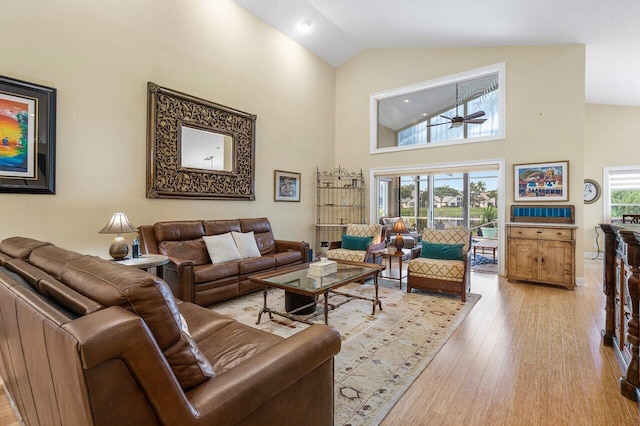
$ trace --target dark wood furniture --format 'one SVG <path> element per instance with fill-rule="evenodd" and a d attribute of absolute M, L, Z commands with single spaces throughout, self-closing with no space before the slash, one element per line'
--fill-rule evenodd
<path fill-rule="evenodd" d="M 377 250 L 372 252 L 373 259 L 373 263 L 377 263 L 377 256 L 388 260 L 388 264 L 385 270 L 382 271 L 380 277 L 382 278 L 399 281 L 399 287 L 402 288 L 402 279 L 406 277 L 403 273 L 402 266 L 403 260 L 409 260 L 415 257 L 411 249 L 402 249 L 401 251 L 397 251 L 395 247 L 389 247 L 382 250 Z M 398 259 L 398 270 L 396 273 L 393 269 L 393 260 L 394 258 Z"/>
<path fill-rule="evenodd" d="M 623 214 L 622 217 L 622 222 L 624 223 L 628 223 L 639 224 L 640 222 L 640 214 Z"/>
<path fill-rule="evenodd" d="M 507 280 L 512 281 L 524 281 L 562 286 L 570 290 L 575 289 L 575 256 L 576 232 L 574 206 L 570 205 L 553 206 L 549 205 L 512 205 L 511 210 L 511 218 L 512 222 L 507 224 Z"/>
<path fill-rule="evenodd" d="M 603 345 L 613 347 L 624 374 L 620 379 L 620 389 L 622 394 L 631 400 L 640 401 L 640 375 L 639 356 L 640 334 L 639 324 L 640 294 L 640 224 L 616 223 L 600 224 L 600 228 L 604 231 L 605 251 L 603 274 L 603 291 L 606 297 L 605 308 L 605 328 L 602 332 L 603 340 Z"/>

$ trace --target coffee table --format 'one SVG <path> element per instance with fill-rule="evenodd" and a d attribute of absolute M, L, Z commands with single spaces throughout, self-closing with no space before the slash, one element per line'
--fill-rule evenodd
<path fill-rule="evenodd" d="M 256 325 L 260 323 L 262 314 L 267 312 L 272 320 L 273 314 L 312 325 L 311 319 L 319 314 L 315 313 L 306 316 L 296 315 L 296 312 L 304 310 L 309 305 L 304 305 L 287 313 L 274 310 L 267 306 L 267 291 L 270 287 L 283 289 L 288 292 L 310 297 L 316 300 L 319 295 L 324 295 L 324 321 L 327 325 L 329 308 L 334 309 L 354 299 L 360 299 L 373 302 L 372 315 L 375 315 L 376 305 L 382 310 L 381 302 L 378 297 L 378 273 L 385 266 L 369 263 L 338 261 L 337 272 L 320 277 L 309 273 L 308 264 L 304 264 L 282 269 L 249 276 L 250 280 L 264 285 L 264 304 L 258 315 Z M 365 279 L 373 276 L 375 292 L 374 297 L 366 297 L 349 293 L 338 292 L 335 289 L 351 283 Z M 336 304 L 330 304 L 330 293 L 344 296 L 346 299 Z"/>

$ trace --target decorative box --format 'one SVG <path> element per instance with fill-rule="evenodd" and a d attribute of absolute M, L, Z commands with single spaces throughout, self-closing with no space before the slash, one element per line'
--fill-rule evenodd
<path fill-rule="evenodd" d="M 335 261 L 325 259 L 318 262 L 312 263 L 308 267 L 310 275 L 319 276 L 325 276 L 337 272 L 337 262 Z"/>

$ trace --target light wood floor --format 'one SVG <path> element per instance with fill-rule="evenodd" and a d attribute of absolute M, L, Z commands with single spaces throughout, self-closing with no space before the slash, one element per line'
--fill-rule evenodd
<path fill-rule="evenodd" d="M 601 261 L 584 260 L 587 286 L 568 291 L 561 288 L 511 283 L 494 275 L 478 273 L 472 274 L 472 292 L 481 294 L 482 298 L 439 353 L 384 420 L 383 426 L 410 425 L 639 425 L 640 417 L 636 404 L 622 397 L 618 389 L 619 368 L 612 349 L 601 345 L 600 334 L 604 320 Z M 4 397 L 0 401 L 0 425 L 18 425 Z"/>
<path fill-rule="evenodd" d="M 612 349 L 601 345 L 600 332 L 604 324 L 604 297 L 602 291 L 602 261 L 585 260 L 585 276 L 588 286 L 569 291 L 561 288 L 509 282 L 494 275 L 476 273 L 472 275 L 472 291 L 483 295 L 470 314 L 386 418 L 382 425 L 640 425 L 640 416 L 636 404 L 620 395 L 618 385 L 620 370 Z"/>

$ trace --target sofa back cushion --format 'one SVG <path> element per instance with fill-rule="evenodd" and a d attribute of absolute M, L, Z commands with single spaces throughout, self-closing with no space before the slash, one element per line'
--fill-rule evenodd
<path fill-rule="evenodd" d="M 241 228 L 239 220 L 204 220 L 203 222 L 204 232 L 206 236 L 224 234 L 231 232 L 240 232 Z"/>
<path fill-rule="evenodd" d="M 33 249 L 50 244 L 50 243 L 23 237 L 11 237 L 4 240 L 0 243 L 0 252 L 12 258 L 27 259 Z"/>
<path fill-rule="evenodd" d="M 179 311 L 170 289 L 165 282 L 143 271 L 91 256 L 82 256 L 68 262 L 62 274 L 62 282 L 83 295 L 105 306 L 120 306 L 140 316 L 145 322 L 166 358 L 182 388 L 187 390 L 214 376 L 213 368 L 208 361 L 200 352 L 193 339 L 181 330 L 181 321 Z"/>
<path fill-rule="evenodd" d="M 155 236 L 158 243 L 165 241 L 175 241 L 196 240 L 200 238 L 204 235 L 204 230 L 202 222 L 203 221 L 198 220 L 194 221 L 179 221 L 159 222 L 154 225 Z"/>
<path fill-rule="evenodd" d="M 201 265 L 209 263 L 209 256 L 204 242 L 201 238 L 196 240 L 176 241 L 162 241 L 157 245 L 161 254 L 174 258 L 187 260 L 191 260 L 194 265 Z"/>
<path fill-rule="evenodd" d="M 247 233 L 253 231 L 257 246 L 261 254 L 263 255 L 274 252 L 276 251 L 275 242 L 269 220 L 266 218 L 252 218 L 248 219 L 240 219 L 241 231 L 238 232 Z"/>
<path fill-rule="evenodd" d="M 29 257 L 29 263 L 57 279 L 60 280 L 63 272 L 66 267 L 66 263 L 69 261 L 83 256 L 82 254 L 57 247 L 53 245 L 46 245 L 33 250 Z"/>

